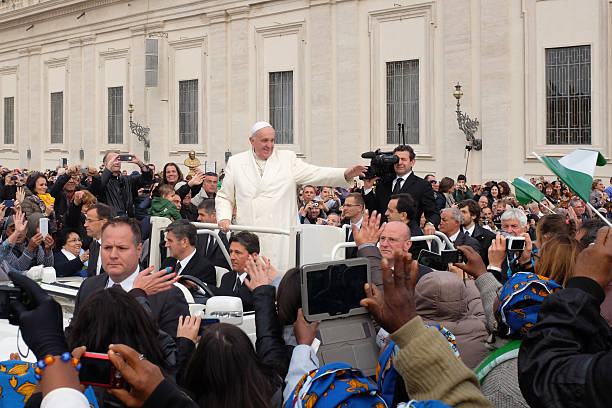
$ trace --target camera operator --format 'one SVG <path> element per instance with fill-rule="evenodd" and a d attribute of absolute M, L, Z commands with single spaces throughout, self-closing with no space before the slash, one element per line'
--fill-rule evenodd
<path fill-rule="evenodd" d="M 390 198 L 392 194 L 408 193 L 412 196 L 416 203 L 416 215 L 415 219 L 419 220 L 424 212 L 427 222 L 423 232 L 427 235 L 435 233 L 435 227 L 440 223 L 440 216 L 435 210 L 434 194 L 430 184 L 414 174 L 412 170 L 416 159 L 414 151 L 409 145 L 399 145 L 393 150 L 393 154 L 400 159 L 394 166 L 395 174 L 395 179 L 382 181 L 377 178 L 364 180 L 364 189 L 363 196 L 369 211 L 376 210 L 380 215 L 386 212 Z M 383 223 L 387 218 L 383 217 Z M 374 183 L 377 183 L 373 190 Z"/>
<path fill-rule="evenodd" d="M 457 178 L 457 182 L 455 186 L 455 190 L 453 193 L 454 198 L 457 203 L 465 200 L 474 198 L 474 192 L 467 186 L 466 175 L 460 174 Z"/>

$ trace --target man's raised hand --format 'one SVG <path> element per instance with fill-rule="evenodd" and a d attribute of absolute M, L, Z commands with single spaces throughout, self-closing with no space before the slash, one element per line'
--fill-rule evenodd
<path fill-rule="evenodd" d="M 137 276 L 134 282 L 133 288 L 138 288 L 143 290 L 146 294 L 148 296 L 171 289 L 173 284 L 173 280 L 177 273 L 167 273 L 166 269 L 157 272 L 153 272 L 155 266 L 150 266 L 150 267 L 140 272 Z"/>
<path fill-rule="evenodd" d="M 411 254 L 404 255 L 400 250 L 394 252 L 394 267 L 392 271 L 388 260 L 382 259 L 382 272 L 384 295 L 374 285 L 366 284 L 365 289 L 367 297 L 361 300 L 360 304 L 368 309 L 376 321 L 389 333 L 393 333 L 417 315 L 416 310 L 414 294 L 418 272 L 418 263 L 412 260 Z"/>
<path fill-rule="evenodd" d="M 360 230 L 354 223 L 352 226 L 353 238 L 358 248 L 361 244 L 372 243 L 375 245 L 378 241 L 384 229 L 384 224 L 380 226 L 381 215 L 374 210 L 370 216 L 368 210 L 365 210 Z"/>

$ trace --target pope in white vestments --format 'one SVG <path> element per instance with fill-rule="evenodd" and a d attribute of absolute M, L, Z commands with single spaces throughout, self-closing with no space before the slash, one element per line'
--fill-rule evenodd
<path fill-rule="evenodd" d="M 367 169 L 363 166 L 355 166 L 349 169 L 320 167 L 309 164 L 296 157 L 294 151 L 274 150 L 274 129 L 266 122 L 258 122 L 252 127 L 250 139 L 253 149 L 235 155 L 230 158 L 225 169 L 225 177 L 221 188 L 216 195 L 216 213 L 220 229 L 228 230 L 234 207 L 236 207 L 236 224 L 242 225 L 288 229 L 292 226 L 299 224 L 296 185 L 310 184 L 315 185 L 348 187 L 353 178 L 362 174 Z M 260 238 L 261 254 L 267 256 L 282 275 L 289 268 L 291 256 L 295 260 L 295 254 L 289 254 L 289 236 L 266 234 L 257 234 Z"/>

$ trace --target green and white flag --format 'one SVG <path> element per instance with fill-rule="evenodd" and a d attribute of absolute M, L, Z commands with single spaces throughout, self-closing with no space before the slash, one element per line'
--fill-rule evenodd
<path fill-rule="evenodd" d="M 588 203 L 590 196 L 591 187 L 596 166 L 604 166 L 606 162 L 605 158 L 596 150 L 578 149 L 573 152 L 559 159 L 548 157 L 541 157 L 535 153 L 532 153 L 558 176 L 561 181 L 562 181 L 584 201 Z"/>
<path fill-rule="evenodd" d="M 532 201 L 540 203 L 545 199 L 545 195 L 539 190 L 528 180 L 524 177 L 515 178 L 512 184 L 515 188 L 515 194 L 517 199 L 520 203 L 524 205 Z"/>

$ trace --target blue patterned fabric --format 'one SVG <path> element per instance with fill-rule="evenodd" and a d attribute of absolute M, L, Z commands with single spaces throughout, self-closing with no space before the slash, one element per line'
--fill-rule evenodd
<path fill-rule="evenodd" d="M 37 382 L 34 376 L 34 371 L 35 363 L 30 363 L 22 361 L 9 360 L 0 362 L 0 408 L 16 408 L 23 407 L 31 396 Z M 98 408 L 98 404 L 92 388 L 88 387 L 84 393 L 89 402 L 89 408 Z"/>
<path fill-rule="evenodd" d="M 356 369 L 345 363 L 331 363 L 304 375 L 285 404 L 285 408 L 312 408 L 335 407 L 340 406 L 350 408 L 363 408 L 367 407 L 380 408 L 386 408 L 387 404 L 379 394 L 376 386 L 367 379 L 360 370 Z"/>
<path fill-rule="evenodd" d="M 499 297 L 500 301 L 497 311 L 502 321 L 508 328 L 507 335 L 520 334 L 525 334 L 529 329 L 535 325 L 539 309 L 545 297 L 550 294 L 562 289 L 562 287 L 551 279 L 527 272 L 520 272 L 515 274 L 506 282 L 501 291 Z"/>

